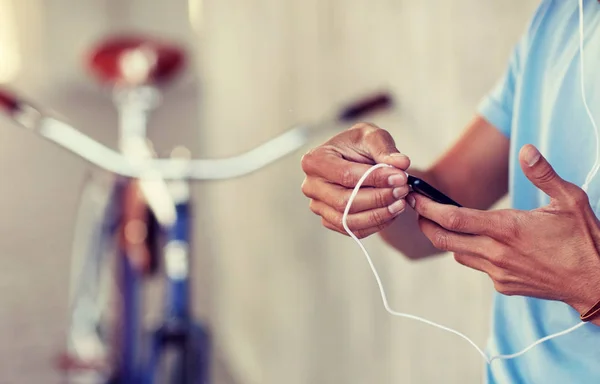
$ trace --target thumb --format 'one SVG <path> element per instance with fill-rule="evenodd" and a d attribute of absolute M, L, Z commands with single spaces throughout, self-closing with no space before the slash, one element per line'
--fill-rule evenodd
<path fill-rule="evenodd" d="M 571 188 L 572 184 L 567 182 L 560 177 L 549 163 L 533 145 L 527 144 L 520 149 L 519 158 L 521 167 L 526 177 L 537 187 L 545 193 L 551 198 L 556 199 L 561 199 L 570 196 Z"/>
<path fill-rule="evenodd" d="M 383 163 L 388 164 L 400 169 L 405 170 L 410 166 L 410 159 L 399 151 L 396 146 L 395 141 L 388 131 L 381 129 L 377 129 L 377 130 L 365 136 L 363 144 L 366 146 L 367 151 L 376 163 Z"/>

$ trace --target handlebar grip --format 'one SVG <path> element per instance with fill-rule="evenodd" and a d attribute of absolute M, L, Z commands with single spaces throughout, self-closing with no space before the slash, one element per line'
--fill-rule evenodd
<path fill-rule="evenodd" d="M 4 112 L 9 114 L 13 114 L 15 112 L 19 109 L 19 102 L 17 98 L 10 92 L 0 88 L 0 112 Z"/>
<path fill-rule="evenodd" d="M 358 119 L 377 110 L 390 108 L 392 105 L 392 96 L 388 93 L 382 93 L 363 99 L 362 99 L 342 109 L 337 119 L 341 122 L 350 122 Z"/>

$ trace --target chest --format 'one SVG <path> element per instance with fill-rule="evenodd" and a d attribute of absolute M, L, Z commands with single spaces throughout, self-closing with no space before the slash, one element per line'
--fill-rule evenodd
<path fill-rule="evenodd" d="M 516 158 L 521 146 L 528 143 L 536 145 L 551 163 L 561 177 L 580 186 L 584 183 L 586 176 L 595 164 L 597 155 L 597 142 L 594 124 L 600 131 L 600 4 L 589 4 L 584 19 L 584 52 L 583 73 L 581 67 L 579 47 L 580 43 L 579 22 L 576 1 L 561 2 L 562 6 L 568 8 L 555 13 L 556 17 L 543 24 L 532 38 L 529 52 L 522 62 L 521 74 L 515 90 L 515 107 L 513 119 L 512 150 L 512 179 L 515 184 L 530 183 L 525 179 L 515 175 L 521 171 Z M 596 212 L 600 212 L 600 174 L 592 181 L 588 193 Z M 547 203 L 547 198 L 542 194 L 538 194 L 537 201 L 538 206 Z M 582 73 L 587 109 L 582 95 Z M 598 5 L 592 9 L 590 5 Z"/>

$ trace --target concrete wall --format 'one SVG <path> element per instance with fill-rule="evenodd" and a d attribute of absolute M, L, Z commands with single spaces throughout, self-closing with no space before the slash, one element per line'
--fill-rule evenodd
<path fill-rule="evenodd" d="M 401 150 L 412 157 L 414 166 L 426 166 L 457 137 L 478 101 L 503 70 L 509 52 L 536 4 L 533 0 L 478 1 L 474 0 L 422 1 L 384 0 L 203 0 L 201 23 L 193 29 L 185 17 L 189 4 L 185 1 L 130 1 L 14 0 L 26 66 L 14 84 L 43 103 L 53 106 L 98 139 L 113 145 L 116 135 L 115 116 L 108 102 L 85 79 L 79 59 L 88 42 L 108 31 L 136 27 L 182 39 L 196 51 L 191 74 L 168 94 L 164 107 L 156 113 L 150 134 L 162 152 L 184 141 L 198 156 L 225 156 L 251 148 L 297 122 L 319 118 L 352 97 L 378 89 L 392 89 L 399 106 L 391 115 L 373 117 L 373 121 L 392 132 Z M 267 384 L 408 383 L 479 383 L 483 361 L 471 347 L 456 337 L 418 323 L 390 317 L 382 307 L 375 281 L 359 249 L 350 239 L 325 231 L 309 210 L 301 191 L 300 151 L 265 170 L 237 180 L 201 185 L 195 188 L 197 220 L 195 257 L 197 313 L 213 327 L 221 363 L 219 383 Z M 81 161 L 4 121 L 0 122 L 0 213 L 0 301 L 3 314 L 0 318 L 0 383 L 59 383 L 50 362 L 64 338 L 69 252 L 78 190 L 87 168 Z M 379 269 L 393 307 L 449 325 L 471 336 L 483 346 L 487 332 L 491 285 L 485 277 L 457 266 L 450 257 L 412 264 L 386 248 L 375 237 L 365 242 Z M 324 132 L 312 145 L 319 143 L 334 132 Z"/>

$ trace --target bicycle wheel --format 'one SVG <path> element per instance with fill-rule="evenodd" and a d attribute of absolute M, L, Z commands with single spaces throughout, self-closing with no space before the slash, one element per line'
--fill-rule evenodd
<path fill-rule="evenodd" d="M 117 210 L 114 204 L 114 192 L 115 180 L 111 178 L 102 178 L 97 175 L 88 174 L 84 181 L 76 217 L 72 248 L 69 302 L 69 320 L 66 351 L 60 357 L 59 366 L 63 371 L 65 380 L 69 383 L 105 383 L 111 375 L 113 370 L 110 341 L 107 335 L 107 329 L 116 327 L 114 323 L 119 317 L 114 311 L 116 307 L 110 301 L 111 295 L 116 289 L 109 261 L 114 253 L 114 234 Z"/>
<path fill-rule="evenodd" d="M 145 384 L 209 384 L 210 356 L 210 336 L 203 326 L 197 324 L 187 325 L 181 324 L 177 326 L 167 326 L 162 328 L 153 335 L 153 353 L 156 358 L 156 367 L 150 366 L 148 371 L 150 375 Z"/>
<path fill-rule="evenodd" d="M 156 243 L 159 237 L 155 219 L 140 196 L 136 182 L 130 179 L 114 178 L 107 184 L 102 184 L 93 179 L 87 180 L 81 197 L 76 226 L 73 254 L 70 302 L 71 315 L 68 335 L 67 352 L 61 361 L 69 383 L 117 383 L 130 384 L 137 383 L 143 331 L 141 316 L 141 295 L 143 278 L 157 269 Z"/>

